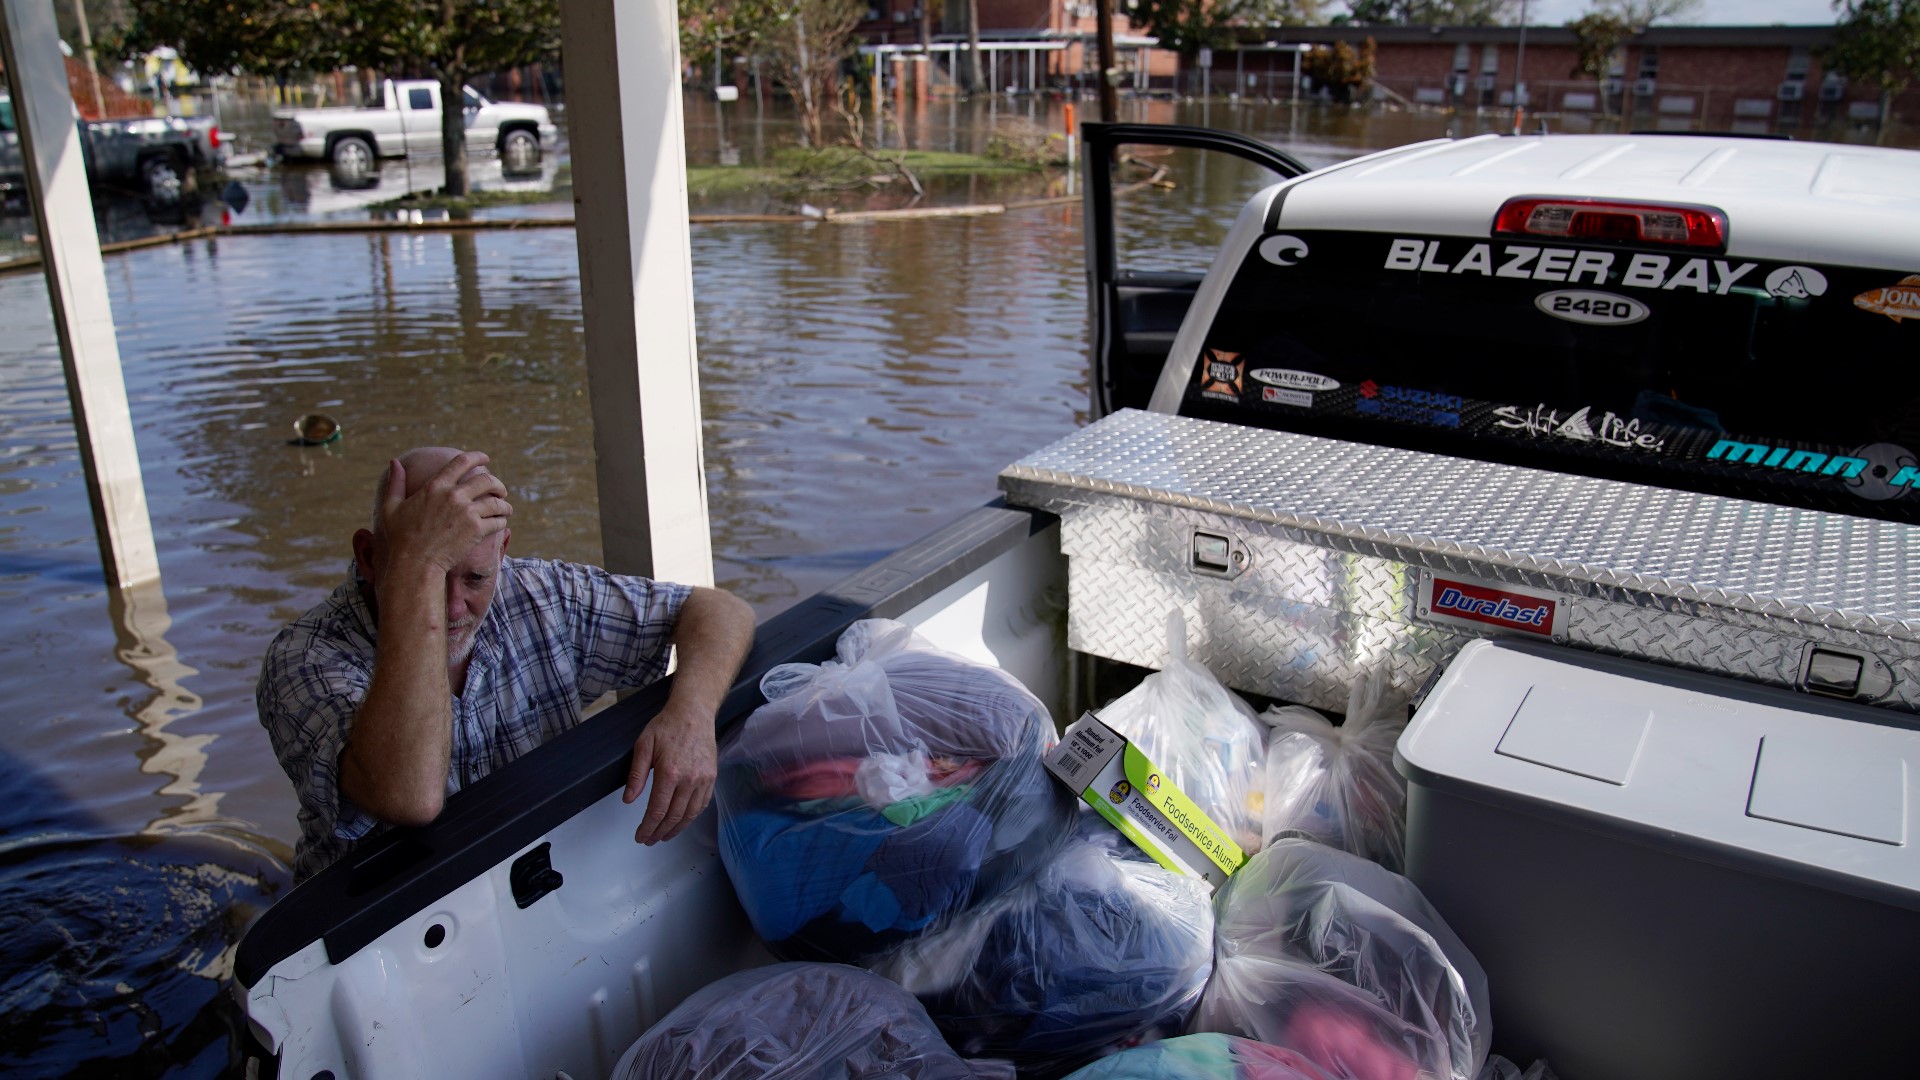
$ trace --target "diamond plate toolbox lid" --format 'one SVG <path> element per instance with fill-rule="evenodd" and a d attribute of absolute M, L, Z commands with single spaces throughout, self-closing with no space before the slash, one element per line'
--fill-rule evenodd
<path fill-rule="evenodd" d="M 1551 641 L 1920 711 L 1920 527 L 1890 522 L 1124 409 L 1003 469 L 998 480 L 1010 503 L 1058 513 L 1069 567 L 1071 646 L 1082 651 L 1155 668 L 1165 663 L 1164 622 L 1169 606 L 1181 606 L 1196 629 L 1194 655 L 1234 687 L 1339 710 L 1358 670 L 1386 665 L 1394 686 L 1407 693 L 1467 641 L 1492 635 Z"/>

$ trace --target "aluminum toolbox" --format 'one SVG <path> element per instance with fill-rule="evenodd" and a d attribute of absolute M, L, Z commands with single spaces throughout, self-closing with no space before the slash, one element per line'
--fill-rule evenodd
<path fill-rule="evenodd" d="M 1187 612 L 1192 654 L 1234 688 L 1340 711 L 1356 671 L 1385 664 L 1397 691 L 1408 695 L 1470 640 L 1505 634 L 1920 712 L 1920 527 L 1889 522 L 1125 409 L 1007 467 L 999 477 L 1008 502 L 1058 513 L 1069 567 L 1069 645 L 1080 652 L 1157 669 L 1166 662 L 1165 615 L 1175 605 Z"/>

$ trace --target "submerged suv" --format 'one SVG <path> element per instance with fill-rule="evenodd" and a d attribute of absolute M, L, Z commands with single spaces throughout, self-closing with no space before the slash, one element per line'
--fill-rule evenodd
<path fill-rule="evenodd" d="M 1128 272 L 1115 264 L 1110 222 L 1088 223 L 1095 248 L 1096 414 L 1127 405 L 1239 423 L 1913 522 L 1920 514 L 1920 214 L 1920 153 L 1872 147 L 1671 134 L 1491 136 L 1414 144 L 1296 177 L 1297 164 L 1263 145 L 1217 132 L 1100 125 L 1089 134 L 1090 161 L 1138 142 L 1221 150 L 1265 163 L 1289 179 L 1264 191 L 1241 213 L 1218 257 L 1205 289 L 1194 276 Z"/>

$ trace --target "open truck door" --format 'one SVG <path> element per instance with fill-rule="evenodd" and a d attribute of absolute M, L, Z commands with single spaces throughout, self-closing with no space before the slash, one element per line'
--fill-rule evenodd
<path fill-rule="evenodd" d="M 1146 408 L 1174 339 L 1228 225 L 1249 196 L 1272 183 L 1306 174 L 1309 168 L 1287 154 L 1246 136 L 1205 128 L 1146 124 L 1082 124 L 1087 182 L 1085 198 L 1091 343 L 1091 414 L 1094 419 L 1122 408 Z M 1176 217 L 1162 235 L 1143 215 L 1129 214 L 1119 194 L 1131 186 L 1150 183 L 1161 175 L 1161 165 L 1170 165 L 1168 178 L 1196 192 L 1189 201 L 1203 204 L 1215 213 Z M 1133 198 L 1154 197 L 1143 191 Z"/>

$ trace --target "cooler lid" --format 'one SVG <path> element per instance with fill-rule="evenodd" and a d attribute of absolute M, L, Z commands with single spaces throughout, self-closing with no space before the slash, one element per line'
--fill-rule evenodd
<path fill-rule="evenodd" d="M 1920 761 L 1920 732 L 1879 711 L 1626 660 L 1542 645 L 1482 640 L 1465 645 L 1422 704 L 1397 745 L 1396 762 L 1412 783 L 1685 854 L 1920 910 L 1920 856 L 1912 775 Z"/>

